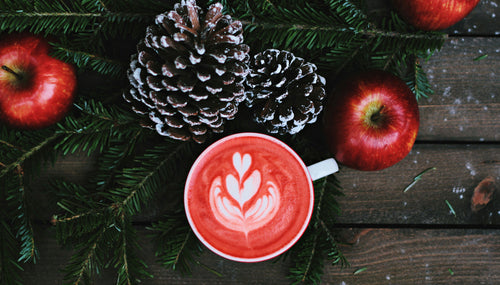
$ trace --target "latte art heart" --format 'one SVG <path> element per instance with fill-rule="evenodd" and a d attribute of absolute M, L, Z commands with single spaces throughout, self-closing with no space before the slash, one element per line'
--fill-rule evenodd
<path fill-rule="evenodd" d="M 276 183 L 270 180 L 264 182 L 262 174 L 258 169 L 250 170 L 252 162 L 251 155 L 247 154 L 242 155 L 238 152 L 235 152 L 232 157 L 232 164 L 238 177 L 232 174 L 228 174 L 225 178 L 219 176 L 212 181 L 210 189 L 210 205 L 216 219 L 223 225 L 233 230 L 243 232 L 247 235 L 251 231 L 261 227 L 272 220 L 279 208 L 280 200 L 280 192 Z"/>

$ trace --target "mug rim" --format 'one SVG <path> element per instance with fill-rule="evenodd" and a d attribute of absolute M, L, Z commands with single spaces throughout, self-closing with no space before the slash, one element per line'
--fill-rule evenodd
<path fill-rule="evenodd" d="M 314 205 L 314 192 L 313 181 L 306 165 L 297 153 L 290 147 L 287 144 L 276 138 L 265 134 L 252 132 L 244 132 L 240 133 L 232 134 L 218 140 L 209 146 L 200 154 L 191 167 L 184 186 L 184 209 L 190 226 L 193 231 L 202 244 L 218 255 L 230 260 L 247 263 L 264 261 L 276 257 L 291 248 L 301 237 L 307 228 L 312 217 Z M 207 155 L 215 148 L 229 140 L 243 137 L 252 137 L 261 138 L 276 144 L 282 147 L 292 155 L 302 168 L 307 178 L 307 183 L 309 187 L 309 194 L 310 200 L 308 213 L 301 227 L 291 240 L 277 250 L 268 254 L 261 256 L 248 258 L 226 253 L 218 249 L 207 241 L 199 231 L 191 215 L 188 200 L 188 195 L 189 191 L 188 186 L 192 178 L 194 170 Z"/>

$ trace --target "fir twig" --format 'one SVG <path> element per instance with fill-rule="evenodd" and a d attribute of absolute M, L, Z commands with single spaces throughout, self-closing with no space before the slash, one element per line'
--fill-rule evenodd
<path fill-rule="evenodd" d="M 198 262 L 194 258 L 200 254 L 202 249 L 188 224 L 183 212 L 174 212 L 164 217 L 157 223 L 148 229 L 152 231 L 155 243 L 157 246 L 156 255 L 160 263 L 164 266 L 174 270 L 178 270 L 183 274 L 191 274 L 191 269 L 190 264 Z"/>
<path fill-rule="evenodd" d="M 17 233 L 17 237 L 20 239 L 21 243 L 20 257 L 19 260 L 24 262 L 33 261 L 35 264 L 38 254 L 38 252 L 35 245 L 34 232 L 30 217 L 28 210 L 26 191 L 24 184 L 24 173 L 21 167 L 22 166 L 18 166 L 16 171 L 19 185 L 18 192 L 14 194 L 17 196 L 17 205 L 18 203 L 16 214 L 17 218 L 19 221 L 19 227 Z"/>
<path fill-rule="evenodd" d="M 141 260 L 137 258 L 136 253 L 139 248 L 137 242 L 137 238 L 135 230 L 132 225 L 131 221 L 123 213 L 120 217 L 120 229 L 119 234 L 121 241 L 118 245 L 118 252 L 116 253 L 118 257 L 115 267 L 118 267 L 118 275 L 116 284 L 123 285 L 139 284 L 142 278 L 150 278 L 153 276 L 146 271 L 147 265 Z"/>
<path fill-rule="evenodd" d="M 14 162 L 6 166 L 0 173 L 0 178 L 4 176 L 7 173 L 19 167 L 28 159 L 42 150 L 48 145 L 57 139 L 60 135 L 61 134 L 55 133 L 52 136 L 48 137 L 43 141 L 34 147 L 27 151 Z"/>
<path fill-rule="evenodd" d="M 345 258 L 339 250 L 333 236 L 326 223 L 327 218 L 331 222 L 329 217 L 336 212 L 332 207 L 336 207 L 333 188 L 337 186 L 331 181 L 333 178 L 329 176 L 314 183 L 316 200 L 312 219 L 307 231 L 297 244 L 293 248 L 294 255 L 292 260 L 294 265 L 290 270 L 289 278 L 293 280 L 295 284 L 306 282 L 316 284 L 320 283 L 323 272 L 323 261 L 327 255 L 334 265 L 339 263 L 343 266 L 348 264 Z"/>
<path fill-rule="evenodd" d="M 323 220 L 320 220 L 320 222 L 322 229 L 327 236 L 327 240 L 329 241 L 331 249 L 333 249 L 328 253 L 328 257 L 332 262 L 332 264 L 337 265 L 335 264 L 340 264 L 341 269 L 342 268 L 350 266 L 350 265 L 347 259 L 339 249 L 334 236 L 330 229 L 328 228 Z"/>
<path fill-rule="evenodd" d="M 19 150 L 23 152 L 26 152 L 22 147 L 14 145 L 6 141 L 0 139 L 0 144 L 6 145 L 7 147 L 12 148 Z"/>
<path fill-rule="evenodd" d="M 90 70 L 95 71 L 101 74 L 108 75 L 115 77 L 122 76 L 125 72 L 126 66 L 123 62 L 106 58 L 98 55 L 83 51 L 75 50 L 53 43 L 52 44 L 53 48 L 52 53 L 53 56 L 65 61 L 74 63 L 77 67 L 82 69 L 86 68 Z"/>
<path fill-rule="evenodd" d="M 18 250 L 18 245 L 17 241 L 12 233 L 11 228 L 9 224 L 8 225 L 5 217 L 2 212 L 0 223 L 0 284 L 8 284 L 21 285 L 23 284 L 22 279 L 20 273 L 24 270 L 18 263 L 17 256 L 20 254 L 16 251 Z M 1 212 L 4 209 L 0 209 Z"/>
<path fill-rule="evenodd" d="M 85 249 L 81 251 L 76 255 L 74 255 L 70 264 L 66 269 L 67 272 L 65 280 L 71 280 L 72 284 L 77 285 L 85 282 L 93 269 L 96 269 L 94 265 L 92 265 L 95 261 L 96 256 L 96 252 L 98 245 L 101 241 L 108 227 L 102 227 L 98 233 L 93 237 L 89 240 L 90 246 Z M 74 268 L 73 272 L 70 270 Z"/>

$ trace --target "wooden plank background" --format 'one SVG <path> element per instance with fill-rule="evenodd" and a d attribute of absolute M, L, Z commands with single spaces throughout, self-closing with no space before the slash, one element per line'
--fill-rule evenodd
<path fill-rule="evenodd" d="M 343 167 L 337 176 L 344 188 L 345 196 L 339 198 L 343 213 L 338 219 L 339 240 L 353 243 L 342 248 L 352 267 L 343 269 L 326 265 L 323 282 L 329 284 L 500 284 L 500 118 L 500 11 L 500 0 L 481 2 L 468 17 L 447 31 L 450 36 L 443 48 L 427 62 L 423 64 L 435 91 L 434 95 L 420 101 L 421 124 L 417 142 L 409 155 L 395 166 L 376 172 L 361 172 Z M 155 262 L 154 249 L 143 224 L 149 218 L 147 214 L 140 218 L 137 225 L 143 248 L 143 256 L 155 278 L 143 284 L 290 284 L 286 277 L 289 263 L 268 261 L 254 264 L 244 264 L 223 259 L 206 250 L 200 258 L 200 262 L 222 274 L 220 278 L 201 267 L 195 267 L 192 276 L 185 277 L 165 269 Z M 27 264 L 25 270 L 25 284 L 63 284 L 60 271 L 69 260 L 71 251 L 60 247 L 54 239 L 54 233 L 48 222 L 55 206 L 49 195 L 39 188 L 34 188 L 37 201 L 42 205 L 35 215 L 41 225 L 37 236 L 41 260 L 35 265 Z M 62 176 L 78 181 L 86 178 L 95 161 L 82 154 L 61 160 L 53 167 L 46 170 L 41 180 Z M 488 175 L 496 179 L 497 191 L 489 205 L 477 213 L 471 212 L 470 203 L 473 189 Z M 406 192 L 402 192 L 416 175 L 431 167 L 437 168 L 424 174 L 421 180 Z M 95 284 L 113 284 L 113 271 L 105 271 Z M 389 0 L 377 0 L 369 3 L 376 8 L 385 9 L 390 6 Z M 473 60 L 484 55 L 488 56 L 481 60 Z M 446 200 L 452 207 L 455 214 L 451 212 Z"/>

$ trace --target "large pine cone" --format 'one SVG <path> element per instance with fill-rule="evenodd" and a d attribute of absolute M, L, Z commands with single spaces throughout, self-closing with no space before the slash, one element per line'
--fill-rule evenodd
<path fill-rule="evenodd" d="M 131 104 L 134 111 L 140 114 L 149 116 L 150 121 L 146 126 L 153 128 L 161 135 L 184 141 L 193 139 L 201 144 L 210 132 L 222 132 L 224 121 L 233 119 L 238 109 L 238 104 L 245 100 L 244 83 L 248 71 L 249 47 L 243 43 L 242 24 L 221 13 L 223 7 L 220 3 L 212 4 L 204 16 L 194 0 L 183 0 L 174 6 L 174 10 L 158 15 L 155 20 L 155 24 L 147 28 L 145 38 L 138 43 L 137 48 L 138 53 L 132 56 L 128 76 L 132 86 L 129 92 L 125 92 L 124 97 Z"/>
<path fill-rule="evenodd" d="M 269 49 L 263 52 L 256 54 L 250 64 L 250 73 L 247 79 L 247 101 L 247 105 L 253 108 L 254 121 L 263 124 L 269 133 L 287 134 L 295 134 L 302 130 L 306 124 L 316 122 L 317 118 L 323 107 L 323 100 L 325 96 L 325 78 L 315 73 L 317 68 L 313 63 L 305 62 L 303 58 L 295 57 L 291 52 Z"/>

